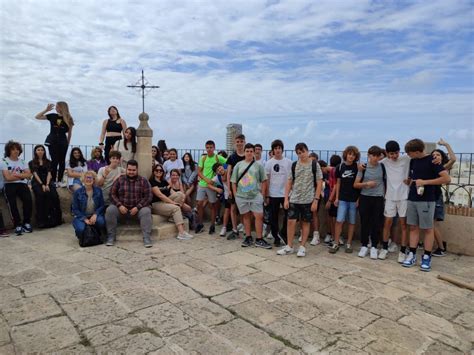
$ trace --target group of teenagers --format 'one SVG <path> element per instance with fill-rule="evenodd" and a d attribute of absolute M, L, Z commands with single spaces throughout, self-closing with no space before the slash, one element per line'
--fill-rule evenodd
<path fill-rule="evenodd" d="M 177 149 L 167 149 L 163 141 L 152 147 L 152 177 L 138 176 L 138 164 L 134 157 L 137 145 L 135 128 L 127 126 L 114 105 L 108 109 L 108 118 L 103 122 L 99 145 L 92 152 L 90 160 L 86 160 L 78 147 L 72 148 L 67 166 L 65 160 L 74 124 L 66 102 L 48 106 L 36 115 L 36 119 L 49 121 L 51 130 L 45 141 L 51 160 L 47 158 L 45 145 L 34 146 L 33 160 L 26 164 L 21 158 L 21 143 L 10 141 L 6 144 L 4 157 L 0 163 L 1 176 L 0 184 L 9 207 L 16 234 L 31 233 L 32 201 L 28 181 L 35 195 L 38 228 L 54 227 L 62 222 L 60 203 L 56 188 L 67 186 L 73 194 L 71 210 L 74 217 L 73 224 L 77 237 L 81 236 L 87 226 L 93 226 L 104 233 L 108 247 L 115 244 L 118 220 L 139 218 L 145 247 L 151 247 L 152 213 L 172 219 L 178 228 L 177 239 L 186 240 L 194 237 L 185 230 L 184 218 L 188 218 L 196 234 L 202 232 L 205 209 L 210 208 L 209 234 L 216 234 L 216 223 L 223 223 L 219 235 L 230 240 L 238 238 L 239 232 L 244 231 L 242 247 L 273 248 L 263 236 L 272 235 L 279 256 L 295 253 L 299 257 L 306 256 L 306 245 L 312 233 L 311 246 L 320 244 L 318 209 L 323 206 L 328 224 L 328 232 L 324 239 L 330 253 L 336 253 L 343 245 L 346 253 L 351 253 L 358 209 L 360 217 L 360 231 L 361 247 L 357 256 L 385 260 L 389 250 L 389 238 L 400 245 L 398 262 L 407 268 L 416 265 L 420 231 L 424 231 L 424 248 L 420 268 L 424 271 L 431 270 L 431 256 L 445 256 L 445 247 L 435 222 L 444 220 L 444 206 L 441 186 L 450 182 L 448 171 L 457 159 L 449 144 L 440 139 L 439 144 L 446 147 L 447 153 L 438 148 L 428 155 L 421 139 L 410 140 L 404 147 L 405 155 L 400 154 L 400 145 L 395 141 L 388 141 L 383 149 L 377 146 L 369 147 L 366 164 L 360 163 L 360 152 L 356 146 L 348 146 L 341 155 L 331 155 L 328 164 L 309 151 L 306 143 L 299 143 L 294 147 L 298 159 L 294 162 L 284 156 L 284 144 L 280 139 L 272 142 L 268 161 L 262 160 L 262 145 L 246 143 L 244 134 L 235 137 L 235 150 L 229 157 L 225 151 L 215 153 L 215 143 L 210 140 L 205 143 L 206 151 L 196 164 L 189 152 L 179 159 Z M 399 220 L 401 236 L 392 235 L 393 220 Z M 297 221 L 300 225 L 299 247 L 296 251 L 295 239 Z M 2 215 L 0 217 L 0 235 L 7 236 Z M 16 201 L 18 197 L 23 203 L 23 214 L 21 218 Z M 344 223 L 347 223 L 347 241 L 341 235 Z M 67 183 L 63 184 L 63 175 L 67 168 Z M 251 237 L 254 226 L 256 238 Z M 57 113 L 48 113 L 55 107 Z"/>

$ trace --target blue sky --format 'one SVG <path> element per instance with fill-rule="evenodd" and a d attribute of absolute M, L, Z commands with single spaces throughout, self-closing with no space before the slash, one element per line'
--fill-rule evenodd
<path fill-rule="evenodd" d="M 372 144 L 383 145 L 387 139 L 397 139 L 403 144 L 413 136 L 435 142 L 441 137 L 451 143 L 456 152 L 474 152 L 473 2 L 451 0 L 417 1 L 321 0 L 256 1 L 121 1 L 107 2 L 85 1 L 0 1 L 1 42 L 0 91 L 0 142 L 13 138 L 26 142 L 43 142 L 49 128 L 46 123 L 34 120 L 34 115 L 50 102 L 66 100 L 76 121 L 72 144 L 97 144 L 100 132 L 100 126 L 110 105 L 116 105 L 129 125 L 137 125 L 141 106 L 140 94 L 125 86 L 136 83 L 143 68 L 149 83 L 161 86 L 147 95 L 146 102 L 155 141 L 165 139 L 169 145 L 181 148 L 202 147 L 206 139 L 213 139 L 223 148 L 225 140 L 225 126 L 229 123 L 242 123 L 249 141 L 269 147 L 271 139 L 282 138 L 289 149 L 301 140 L 314 149 L 341 149 L 352 143 L 365 150 Z"/>

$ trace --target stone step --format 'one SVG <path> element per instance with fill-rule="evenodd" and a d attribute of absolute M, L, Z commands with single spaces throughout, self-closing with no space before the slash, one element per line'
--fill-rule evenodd
<path fill-rule="evenodd" d="M 153 220 L 152 237 L 154 241 L 162 240 L 176 237 L 178 233 L 178 230 L 176 226 L 173 222 L 170 222 L 164 217 L 156 215 L 152 215 Z M 125 223 L 119 223 L 117 230 L 117 239 L 121 241 L 134 241 L 142 239 L 142 234 L 139 223 L 139 219 L 133 219 L 135 220 L 130 220 Z M 189 231 L 189 224 L 187 219 L 184 219 L 185 230 Z"/>

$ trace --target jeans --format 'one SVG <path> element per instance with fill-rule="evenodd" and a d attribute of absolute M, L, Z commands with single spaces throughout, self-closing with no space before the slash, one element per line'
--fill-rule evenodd
<path fill-rule="evenodd" d="M 339 203 L 337 209 L 337 222 L 344 222 L 347 218 L 348 215 L 349 219 L 349 224 L 356 224 L 356 213 L 357 211 L 356 202 L 351 202 L 339 200 Z"/>
<path fill-rule="evenodd" d="M 72 222 L 75 232 L 76 236 L 79 238 L 82 234 L 84 231 L 86 227 L 86 223 L 82 220 L 78 218 L 74 218 L 73 222 Z M 105 219 L 103 215 L 98 215 L 96 221 L 95 226 L 99 228 L 99 230 L 105 228 Z"/>

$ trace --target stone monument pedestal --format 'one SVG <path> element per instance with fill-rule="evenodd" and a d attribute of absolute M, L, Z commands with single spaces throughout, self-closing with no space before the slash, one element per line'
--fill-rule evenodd
<path fill-rule="evenodd" d="M 152 173 L 152 158 L 151 154 L 153 131 L 148 125 L 149 115 L 144 112 L 139 115 L 139 119 L 140 123 L 137 129 L 137 149 L 135 157 L 138 163 L 138 169 L 139 175 L 149 179 Z"/>

